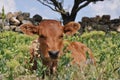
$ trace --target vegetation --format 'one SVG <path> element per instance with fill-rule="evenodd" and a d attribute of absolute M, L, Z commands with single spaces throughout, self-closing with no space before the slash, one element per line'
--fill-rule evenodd
<path fill-rule="evenodd" d="M 75 21 L 75 19 L 77 15 L 78 12 L 83 8 L 87 6 L 91 3 L 95 3 L 99 1 L 105 1 L 103 0 L 74 0 L 73 3 L 73 7 L 71 4 L 71 11 L 66 10 L 64 7 L 64 0 L 36 0 L 39 2 L 44 5 L 48 7 L 54 11 L 60 13 L 61 17 L 63 21 L 63 24 L 65 24 L 71 21 Z"/>
<path fill-rule="evenodd" d="M 5 17 L 6 17 L 4 9 L 4 5 L 2 8 L 2 25 L 0 25 L 0 31 L 3 29 L 4 25 Z"/>
<path fill-rule="evenodd" d="M 66 37 L 64 38 L 73 41 L 78 41 L 82 42 L 92 49 L 93 52 L 96 60 L 96 66 L 90 65 L 89 65 L 85 67 L 77 67 L 76 65 L 72 65 L 72 66 L 67 65 L 71 59 L 69 58 L 70 52 L 66 53 L 61 59 L 59 63 L 57 73 L 52 76 L 49 76 L 45 77 L 45 80 L 119 80 L 120 78 L 120 33 L 115 32 L 111 32 L 106 34 L 104 32 L 100 31 L 94 31 L 89 33 L 87 32 L 85 33 L 80 36 L 78 35 Z M 22 34 L 9 31 L 1 33 L 0 34 L 0 79 L 2 76 L 3 80 L 36 80 L 37 78 L 40 79 L 42 75 L 42 71 L 46 70 L 46 69 L 38 59 L 38 65 L 39 67 L 37 71 L 35 71 L 31 72 L 30 69 L 31 64 L 29 62 L 30 55 L 29 54 L 29 47 L 31 43 L 31 41 L 35 39 L 37 37 L 35 36 L 29 36 Z"/>

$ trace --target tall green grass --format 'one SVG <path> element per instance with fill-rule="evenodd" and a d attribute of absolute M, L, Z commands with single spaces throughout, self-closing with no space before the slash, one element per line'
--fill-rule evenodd
<path fill-rule="evenodd" d="M 115 32 L 111 32 L 106 34 L 104 32 L 100 31 L 94 31 L 89 33 L 87 32 L 81 35 L 81 36 L 78 34 L 74 36 L 65 37 L 65 39 L 72 41 L 78 41 L 83 43 L 87 45 L 93 51 L 96 61 L 96 66 L 90 65 L 89 65 L 85 67 L 79 67 L 75 65 L 70 66 L 66 65 L 70 60 L 68 56 L 68 55 L 63 56 L 60 61 L 58 67 L 57 73 L 51 76 L 49 76 L 45 77 L 45 80 L 119 80 L 120 78 L 120 33 Z M 38 79 L 42 77 L 42 75 L 41 75 L 44 68 L 42 68 L 43 66 L 40 61 L 38 61 L 39 65 L 37 66 L 39 66 L 38 70 L 32 73 L 29 69 L 32 64 L 29 63 L 29 57 L 30 59 L 29 51 L 29 47 L 32 41 L 33 40 L 37 37 L 35 36 L 29 36 L 22 34 L 13 32 L 9 31 L 11 32 L 6 32 L 0 33 L 0 76 L 2 76 L 3 80 L 20 80 L 22 75 L 22 80 L 33 80 Z"/>
<path fill-rule="evenodd" d="M 9 31 L 11 32 L 6 32 L 0 33 L 0 74 L 1 74 L 5 77 L 11 80 L 13 80 L 13 78 L 18 76 L 21 75 L 28 74 L 28 69 L 29 65 L 25 65 L 30 62 L 28 62 L 29 60 L 29 46 L 31 42 L 34 38 L 35 37 L 32 37 L 25 35 L 13 32 Z"/>

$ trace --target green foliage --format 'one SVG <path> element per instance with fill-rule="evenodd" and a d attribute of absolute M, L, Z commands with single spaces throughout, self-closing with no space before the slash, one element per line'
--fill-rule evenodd
<path fill-rule="evenodd" d="M 5 18 L 6 17 L 4 9 L 4 5 L 2 8 L 2 26 L 1 24 L 0 28 L 3 30 Z"/>
<path fill-rule="evenodd" d="M 0 33 L 0 73 L 4 74 L 6 78 L 7 77 L 16 77 L 20 75 L 20 74 L 24 74 L 28 72 L 26 72 L 28 69 L 29 65 L 25 65 L 28 64 L 29 64 L 29 48 L 30 40 L 31 42 L 34 38 L 21 34 L 13 32 L 2 32 L 4 33 Z M 10 75 L 12 76 L 8 76 L 8 74 Z"/>
<path fill-rule="evenodd" d="M 83 67 L 84 66 L 79 67 L 75 65 L 69 66 L 69 62 L 72 60 L 69 56 L 71 55 L 71 52 L 67 52 L 63 57 L 62 56 L 59 62 L 58 67 L 57 73 L 52 76 L 49 76 L 45 77 L 45 80 L 119 80 L 120 78 L 120 33 L 115 32 L 111 32 L 107 34 L 101 31 L 94 31 L 89 33 L 87 32 L 80 36 L 78 34 L 74 36 L 65 37 L 66 40 L 74 41 L 78 41 L 81 42 L 85 44 L 90 48 L 91 48 L 94 54 L 96 61 L 96 66 L 90 65 Z M 36 38 L 36 36 L 28 36 L 26 35 L 13 32 L 2 32 L 4 33 L 0 33 L 0 74 L 2 74 L 3 75 L 5 80 L 12 80 L 16 78 L 18 78 L 23 75 L 24 79 L 23 77 L 22 80 L 35 80 L 42 77 L 42 73 L 46 70 L 46 67 L 43 66 L 40 60 L 37 60 L 39 68 L 35 72 L 31 73 L 30 68 L 31 64 L 29 62 L 30 55 L 29 54 L 29 45 L 32 43 L 30 42 Z M 34 77 L 32 76 L 33 74 L 34 76 Z M 27 76 L 27 78 L 24 77 Z M 19 80 L 21 79 L 16 79 Z"/>
<path fill-rule="evenodd" d="M 2 19 L 4 20 L 5 19 L 5 15 L 4 6 L 2 8 Z"/>

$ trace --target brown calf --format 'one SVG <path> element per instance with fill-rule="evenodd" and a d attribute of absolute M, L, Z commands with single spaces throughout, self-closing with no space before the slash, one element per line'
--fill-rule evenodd
<path fill-rule="evenodd" d="M 33 42 L 32 46 L 30 50 L 31 56 L 31 60 L 33 60 L 35 56 L 40 56 L 41 59 L 43 64 L 47 66 L 47 67 L 51 69 L 51 72 L 54 72 L 56 70 L 57 64 L 59 58 L 63 53 L 64 42 L 63 37 L 64 34 L 68 35 L 72 35 L 76 33 L 76 31 L 80 29 L 80 24 L 73 22 L 71 22 L 67 24 L 64 26 L 61 25 L 59 21 L 53 20 L 43 20 L 43 22 L 42 20 L 38 26 L 35 26 L 31 24 L 24 24 L 21 26 L 21 30 L 26 34 L 30 35 L 35 34 L 36 34 L 40 37 L 37 40 L 33 41 Z M 85 62 L 84 63 L 87 61 L 86 58 L 86 52 L 88 52 L 93 63 L 94 63 L 94 58 L 92 53 L 90 49 L 88 48 L 83 44 L 79 42 L 71 42 L 67 49 L 71 51 L 72 53 L 71 57 L 73 58 L 72 63 L 76 63 L 76 64 L 80 65 L 81 62 Z M 36 66 L 37 64 L 35 60 L 34 63 L 33 69 L 34 69 L 38 68 Z M 38 53 L 38 55 L 35 54 Z"/>

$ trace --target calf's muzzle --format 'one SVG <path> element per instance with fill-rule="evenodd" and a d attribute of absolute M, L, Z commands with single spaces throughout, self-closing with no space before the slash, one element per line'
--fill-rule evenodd
<path fill-rule="evenodd" d="M 52 59 L 57 59 L 58 57 L 59 51 L 48 51 L 49 55 Z"/>

